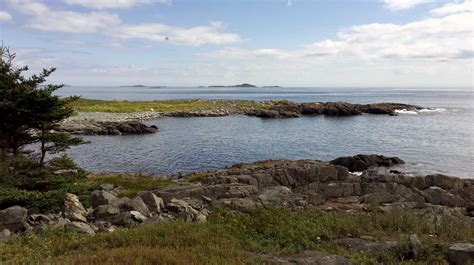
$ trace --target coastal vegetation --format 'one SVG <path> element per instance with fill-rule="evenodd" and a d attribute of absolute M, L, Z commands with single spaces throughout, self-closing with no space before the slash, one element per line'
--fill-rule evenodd
<path fill-rule="evenodd" d="M 240 109 L 263 108 L 267 103 L 262 103 L 253 101 L 241 100 L 174 100 L 152 101 L 138 101 L 116 100 L 101 100 L 85 99 L 81 98 L 71 104 L 77 112 L 109 112 L 124 113 L 141 112 L 153 110 L 160 112 L 196 111 L 202 110 L 233 109 Z"/>
<path fill-rule="evenodd" d="M 345 256 L 362 264 L 396 263 L 411 264 L 442 263 L 449 243 L 460 240 L 474 243 L 474 231 L 467 220 L 443 216 L 437 225 L 428 218 L 421 218 L 407 211 L 395 210 L 389 213 L 381 213 L 375 210 L 364 213 L 326 212 L 316 209 L 277 209 L 259 209 L 247 214 L 231 212 L 220 208 L 213 212 L 205 223 L 168 222 L 129 229 L 120 229 L 112 233 L 99 234 L 93 237 L 54 230 L 50 230 L 16 239 L 5 245 L 0 244 L 0 262 L 21 263 L 49 262 L 75 264 L 144 264 L 155 263 L 178 264 L 222 264 L 263 263 L 267 260 L 277 256 L 294 254 L 306 250 L 315 250 Z M 371 256 L 366 253 L 351 252 L 330 240 L 348 236 L 370 236 L 383 240 L 396 240 L 403 243 L 396 249 L 395 256 Z M 423 243 L 422 248 L 424 255 L 417 261 L 410 260 L 408 235 L 417 234 Z"/>

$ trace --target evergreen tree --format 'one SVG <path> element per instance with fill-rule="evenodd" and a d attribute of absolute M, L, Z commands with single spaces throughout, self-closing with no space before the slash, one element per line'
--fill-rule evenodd
<path fill-rule="evenodd" d="M 39 163 L 43 165 L 47 152 L 55 153 L 67 150 L 70 146 L 84 143 L 80 138 L 74 138 L 66 134 L 61 134 L 53 131 L 59 127 L 59 122 L 72 115 L 73 111 L 70 103 L 78 98 L 76 97 L 70 97 L 62 98 L 53 94 L 58 89 L 64 85 L 48 85 L 44 87 L 40 87 L 55 70 L 56 68 L 44 69 L 39 74 L 35 74 L 29 77 L 24 77 L 24 72 L 28 71 L 28 67 L 15 67 L 12 62 L 15 58 L 15 54 L 9 52 L 9 48 L 2 45 L 0 49 L 0 98 L 0 148 L 2 148 L 2 166 L 6 167 L 10 155 L 17 159 L 22 154 L 25 146 L 35 143 L 39 143 L 41 156 Z"/>

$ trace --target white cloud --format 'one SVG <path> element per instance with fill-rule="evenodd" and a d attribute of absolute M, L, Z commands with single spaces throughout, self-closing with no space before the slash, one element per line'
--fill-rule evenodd
<path fill-rule="evenodd" d="M 74 5 L 78 5 L 94 9 L 104 9 L 125 8 L 130 8 L 139 5 L 155 3 L 170 4 L 172 0 L 64 0 L 67 4 Z"/>
<path fill-rule="evenodd" d="M 446 15 L 464 12 L 468 12 L 473 13 L 474 11 L 474 2 L 471 0 L 466 0 L 466 1 L 460 4 L 456 3 L 449 3 L 439 8 L 430 11 L 431 14 L 438 15 Z"/>
<path fill-rule="evenodd" d="M 94 12 L 84 13 L 51 9 L 46 5 L 38 1 L 32 0 L 7 0 L 12 7 L 18 11 L 31 16 L 32 17 L 30 21 L 26 23 L 27 27 L 44 31 L 75 33 L 96 33 L 104 31 L 108 31 L 118 26 L 122 23 L 120 18 L 117 14 L 102 12 Z"/>
<path fill-rule="evenodd" d="M 116 39 L 142 39 L 184 45 L 189 45 L 196 46 L 206 44 L 221 44 L 239 42 L 241 37 L 237 34 L 223 32 L 224 26 L 222 22 L 213 22 L 208 25 L 186 28 L 156 23 L 128 24 L 122 21 L 118 14 L 106 12 L 80 12 L 59 10 L 50 8 L 38 0 L 7 0 L 10 5 L 18 11 L 31 16 L 30 22 L 25 23 L 27 27 L 43 31 L 73 33 L 91 33 L 104 35 Z M 105 1 L 96 1 L 99 2 L 107 2 Z"/>
<path fill-rule="evenodd" d="M 269 47 L 257 49 L 245 49 L 237 47 L 229 47 L 199 54 L 218 63 L 226 63 L 235 67 L 222 67 L 218 76 L 229 76 L 229 83 L 243 81 L 251 83 L 314 86 L 458 86 L 472 85 L 472 80 L 474 61 L 474 34 L 471 24 L 474 12 L 448 12 L 453 14 L 431 16 L 410 23 L 400 24 L 377 23 L 357 25 L 341 30 L 334 39 L 319 41 L 293 49 L 278 49 Z M 248 72 L 243 69 L 253 69 Z M 264 66 L 262 69 L 255 66 Z"/>
<path fill-rule="evenodd" d="M 0 21 L 3 22 L 10 22 L 12 21 L 12 17 L 8 12 L 4 11 L 0 11 Z"/>
<path fill-rule="evenodd" d="M 237 48 L 226 48 L 221 50 L 204 53 L 204 55 L 215 57 L 241 58 L 260 58 L 264 56 L 269 58 L 312 61 L 330 57 L 352 57 L 366 61 L 387 60 L 419 60 L 442 61 L 464 59 L 469 59 L 473 57 L 474 33 L 472 27 L 473 12 L 463 12 L 439 17 L 433 17 L 405 24 L 390 24 L 376 23 L 352 26 L 339 32 L 337 39 L 320 41 L 304 46 L 300 49 L 293 50 L 267 49 L 248 50 Z M 461 2 L 460 6 L 465 5 Z M 456 7 L 452 4 L 451 8 Z"/>
<path fill-rule="evenodd" d="M 162 24 L 148 24 L 124 25 L 120 30 L 118 36 L 125 39 L 134 38 L 153 40 L 154 41 L 169 42 L 177 44 L 194 45 L 200 45 L 208 43 L 215 44 L 220 44 L 231 43 L 240 41 L 240 36 L 236 34 L 222 32 L 223 28 L 223 24 L 220 22 L 214 22 L 209 25 L 187 28 L 175 27 Z"/>
<path fill-rule="evenodd" d="M 393 10 L 402 10 L 409 9 L 416 6 L 429 3 L 435 2 L 437 0 L 384 0 L 385 5 L 390 9 Z"/>

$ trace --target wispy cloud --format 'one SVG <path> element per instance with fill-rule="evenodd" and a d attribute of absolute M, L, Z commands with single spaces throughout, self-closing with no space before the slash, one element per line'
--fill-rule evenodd
<path fill-rule="evenodd" d="M 338 39 L 320 41 L 303 46 L 299 49 L 287 50 L 269 48 L 252 50 L 228 47 L 220 50 L 203 53 L 202 55 L 214 57 L 243 58 L 260 58 L 264 57 L 283 60 L 318 60 L 329 56 L 336 57 L 351 57 L 367 61 L 391 59 L 392 60 L 437 60 L 442 61 L 472 58 L 472 51 L 474 35 L 472 24 L 473 11 L 465 8 L 466 3 L 448 5 L 450 11 L 443 11 L 448 15 L 431 17 L 405 24 L 391 24 L 377 23 L 357 25 L 344 29 L 337 34 Z M 441 10 L 446 10 L 446 6 L 431 12 L 441 15 Z"/>
<path fill-rule="evenodd" d="M 12 17 L 11 14 L 7 13 L 9 12 L 4 11 L 0 11 L 0 21 L 3 22 L 10 22 L 12 21 Z"/>
<path fill-rule="evenodd" d="M 100 11 L 101 12 L 80 12 L 54 9 L 39 1 L 35 0 L 7 0 L 11 7 L 22 13 L 29 15 L 30 19 L 24 24 L 30 28 L 43 31 L 71 33 L 84 33 L 105 35 L 105 36 L 116 39 L 141 39 L 168 43 L 173 44 L 197 46 L 207 44 L 222 44 L 239 42 L 241 39 L 238 34 L 224 32 L 225 28 L 223 22 L 213 22 L 207 25 L 197 26 L 188 28 L 156 23 L 130 24 L 124 22 L 118 14 Z M 96 1 L 99 2 L 108 2 L 106 1 Z"/>
<path fill-rule="evenodd" d="M 78 5 L 89 8 L 96 9 L 122 9 L 129 8 L 140 5 L 156 3 L 165 4 L 171 4 L 171 0 L 64 0 L 65 3 L 72 5 Z"/>
<path fill-rule="evenodd" d="M 384 2 L 389 9 L 394 10 L 402 10 L 409 9 L 416 6 L 434 2 L 437 0 L 384 0 Z"/>
<path fill-rule="evenodd" d="M 449 3 L 439 8 L 430 11 L 431 14 L 438 15 L 446 15 L 467 12 L 473 13 L 474 11 L 474 4 L 473 0 L 466 0 L 465 2 L 461 3 Z"/>

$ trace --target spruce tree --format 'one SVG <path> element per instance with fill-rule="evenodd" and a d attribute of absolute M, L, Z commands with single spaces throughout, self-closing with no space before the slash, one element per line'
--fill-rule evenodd
<path fill-rule="evenodd" d="M 8 47 L 0 46 L 0 79 L 0 147 L 2 150 L 2 164 L 5 170 L 9 157 L 18 158 L 23 152 L 25 146 L 33 146 L 34 143 L 39 143 L 40 160 L 39 164 L 43 166 L 47 152 L 54 153 L 67 150 L 71 146 L 83 143 L 83 141 L 79 138 L 72 137 L 67 134 L 63 134 L 53 131 L 58 128 L 60 122 L 73 114 L 73 110 L 70 103 L 78 98 L 76 97 L 69 97 L 61 98 L 53 93 L 64 85 L 49 85 L 40 87 L 55 70 L 56 68 L 44 69 L 39 74 L 35 74 L 29 77 L 25 77 L 24 73 L 29 70 L 27 66 L 21 67 L 15 67 L 12 62 L 15 58 L 15 54 L 11 53 Z"/>

